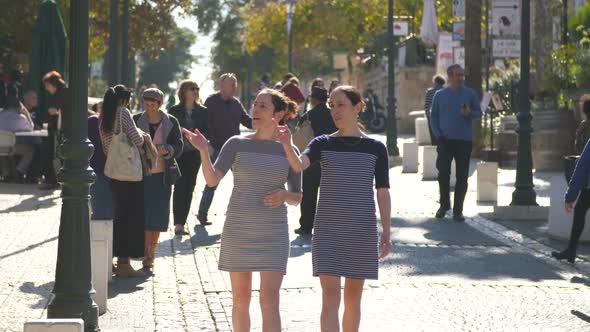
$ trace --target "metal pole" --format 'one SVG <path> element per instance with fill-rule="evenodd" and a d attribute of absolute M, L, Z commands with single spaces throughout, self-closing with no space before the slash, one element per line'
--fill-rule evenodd
<path fill-rule="evenodd" d="M 122 30 L 121 65 L 121 81 L 125 86 L 130 87 L 130 77 L 129 54 L 129 0 L 124 0 L 123 4 L 122 25 Z"/>
<path fill-rule="evenodd" d="M 108 53 L 109 69 L 108 82 L 110 86 L 114 86 L 120 82 L 119 74 L 118 57 L 118 0 L 110 0 L 110 15 L 109 42 L 109 48 Z"/>
<path fill-rule="evenodd" d="M 387 125 L 387 146 L 389 155 L 396 157 L 400 155 L 397 143 L 397 130 L 396 109 L 395 86 L 395 40 L 393 30 L 393 14 L 394 2 L 393 0 L 389 0 L 388 17 L 388 25 L 387 30 L 388 36 L 387 40 L 389 45 L 388 50 L 388 91 L 387 106 L 388 110 Z"/>
<path fill-rule="evenodd" d="M 295 0 L 290 0 L 288 11 L 287 16 L 288 14 L 287 20 L 288 20 L 287 24 L 288 30 L 288 72 L 292 72 L 292 25 L 294 13 L 294 8 Z"/>
<path fill-rule="evenodd" d="M 54 296 L 48 306 L 47 318 L 83 318 L 86 332 L 99 331 L 98 322 L 98 307 L 90 297 L 94 292 L 91 282 L 91 266 L 89 221 L 90 217 L 89 200 L 89 187 L 95 176 L 89 165 L 89 159 L 93 152 L 93 147 L 87 139 L 87 123 L 88 49 L 89 41 L 88 34 L 89 0 L 72 1 L 70 12 L 71 27 L 70 32 L 70 49 L 69 66 L 71 70 L 69 83 L 66 93 L 66 100 L 63 114 L 65 142 L 59 147 L 60 154 L 64 160 L 64 164 L 58 175 L 58 180 L 62 185 L 62 204 L 59 233 L 55 281 L 53 292 Z"/>
<path fill-rule="evenodd" d="M 536 202 L 536 194 L 533 188 L 531 140 L 531 134 L 533 130 L 531 124 L 532 116 L 530 112 L 529 87 L 530 63 L 530 0 L 522 0 L 521 23 L 521 60 L 520 75 L 519 98 L 519 112 L 517 117 L 519 124 L 517 131 L 519 137 L 518 142 L 517 163 L 515 187 L 515 191 L 513 192 L 511 205 L 519 205 L 523 206 L 538 205 Z"/>

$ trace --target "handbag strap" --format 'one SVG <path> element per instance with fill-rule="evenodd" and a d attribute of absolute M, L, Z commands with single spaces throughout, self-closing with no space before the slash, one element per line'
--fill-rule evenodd
<path fill-rule="evenodd" d="M 119 127 L 119 131 L 117 134 L 116 125 L 115 126 L 115 133 L 116 135 L 122 132 L 122 116 L 123 110 L 122 108 L 118 108 L 117 112 L 119 113 L 118 121 Z"/>

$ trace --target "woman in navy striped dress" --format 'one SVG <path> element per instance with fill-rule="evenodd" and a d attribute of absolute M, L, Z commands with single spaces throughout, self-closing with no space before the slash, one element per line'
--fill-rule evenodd
<path fill-rule="evenodd" d="M 321 317 L 321 331 L 340 331 L 338 315 L 341 295 L 341 278 L 345 277 L 344 294 L 344 313 L 342 324 L 344 331 L 358 331 L 361 313 L 361 298 L 365 279 L 378 279 L 378 259 L 386 256 L 391 249 L 390 232 L 390 203 L 387 150 L 384 144 L 363 134 L 358 127 L 357 119 L 364 106 L 360 93 L 352 86 L 340 86 L 331 93 L 329 102 L 331 113 L 338 130 L 335 134 L 319 136 L 311 142 L 301 156 L 294 154 L 288 147 L 291 141 L 290 133 L 286 127 L 280 127 L 278 138 L 283 145 L 292 168 L 298 171 L 305 169 L 314 163 L 319 162 L 321 167 L 321 177 L 319 199 L 314 225 L 314 236 L 312 242 L 313 274 L 319 276 L 323 294 L 323 301 Z M 379 241 L 378 237 L 373 185 L 377 191 L 377 198 L 383 231 Z"/>
<path fill-rule="evenodd" d="M 286 268 L 289 255 L 289 242 L 286 203 L 293 205 L 299 204 L 301 197 L 301 174 L 291 169 L 282 145 L 276 141 L 277 122 L 295 114 L 297 105 L 278 91 L 266 89 L 259 93 L 254 103 L 252 124 L 256 132 L 246 136 L 235 136 L 229 139 L 222 148 L 214 166 L 209 155 L 207 139 L 196 129 L 194 134 L 187 130 L 183 129 L 188 142 L 200 151 L 203 173 L 209 187 L 216 186 L 231 167 L 234 179 L 234 185 L 227 212 L 221 239 L 219 269 L 230 272 L 233 302 L 232 313 L 232 330 L 238 332 L 250 330 L 249 306 L 251 295 L 252 272 L 260 272 L 260 302 L 263 319 L 263 331 L 281 331 L 281 324 L 279 312 L 279 291 Z M 295 147 L 291 146 L 294 151 L 298 151 Z M 288 183 L 288 191 L 284 188 Z"/>

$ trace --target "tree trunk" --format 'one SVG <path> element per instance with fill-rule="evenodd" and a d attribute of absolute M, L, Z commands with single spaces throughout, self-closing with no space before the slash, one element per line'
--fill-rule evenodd
<path fill-rule="evenodd" d="M 478 96 L 482 98 L 482 30 L 481 26 L 482 18 L 482 0 L 465 1 L 466 9 L 465 34 L 465 72 L 466 78 L 465 82 L 467 86 L 475 90 Z M 474 143 L 473 147 L 474 155 L 478 155 L 480 151 L 484 148 L 483 144 L 482 127 L 481 121 L 474 121 Z"/>

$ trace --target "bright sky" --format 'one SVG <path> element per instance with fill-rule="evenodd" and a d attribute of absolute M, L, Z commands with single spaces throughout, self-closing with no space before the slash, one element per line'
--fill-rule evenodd
<path fill-rule="evenodd" d="M 200 96 L 202 100 L 214 92 L 214 82 L 210 79 L 212 70 L 211 59 L 211 49 L 213 45 L 212 38 L 211 36 L 203 35 L 198 32 L 198 23 L 196 19 L 192 17 L 182 17 L 178 14 L 176 21 L 179 27 L 192 30 L 196 35 L 196 43 L 191 48 L 191 53 L 198 58 L 198 62 L 194 62 L 191 67 L 190 77 L 188 78 L 195 80 L 200 86 Z"/>

